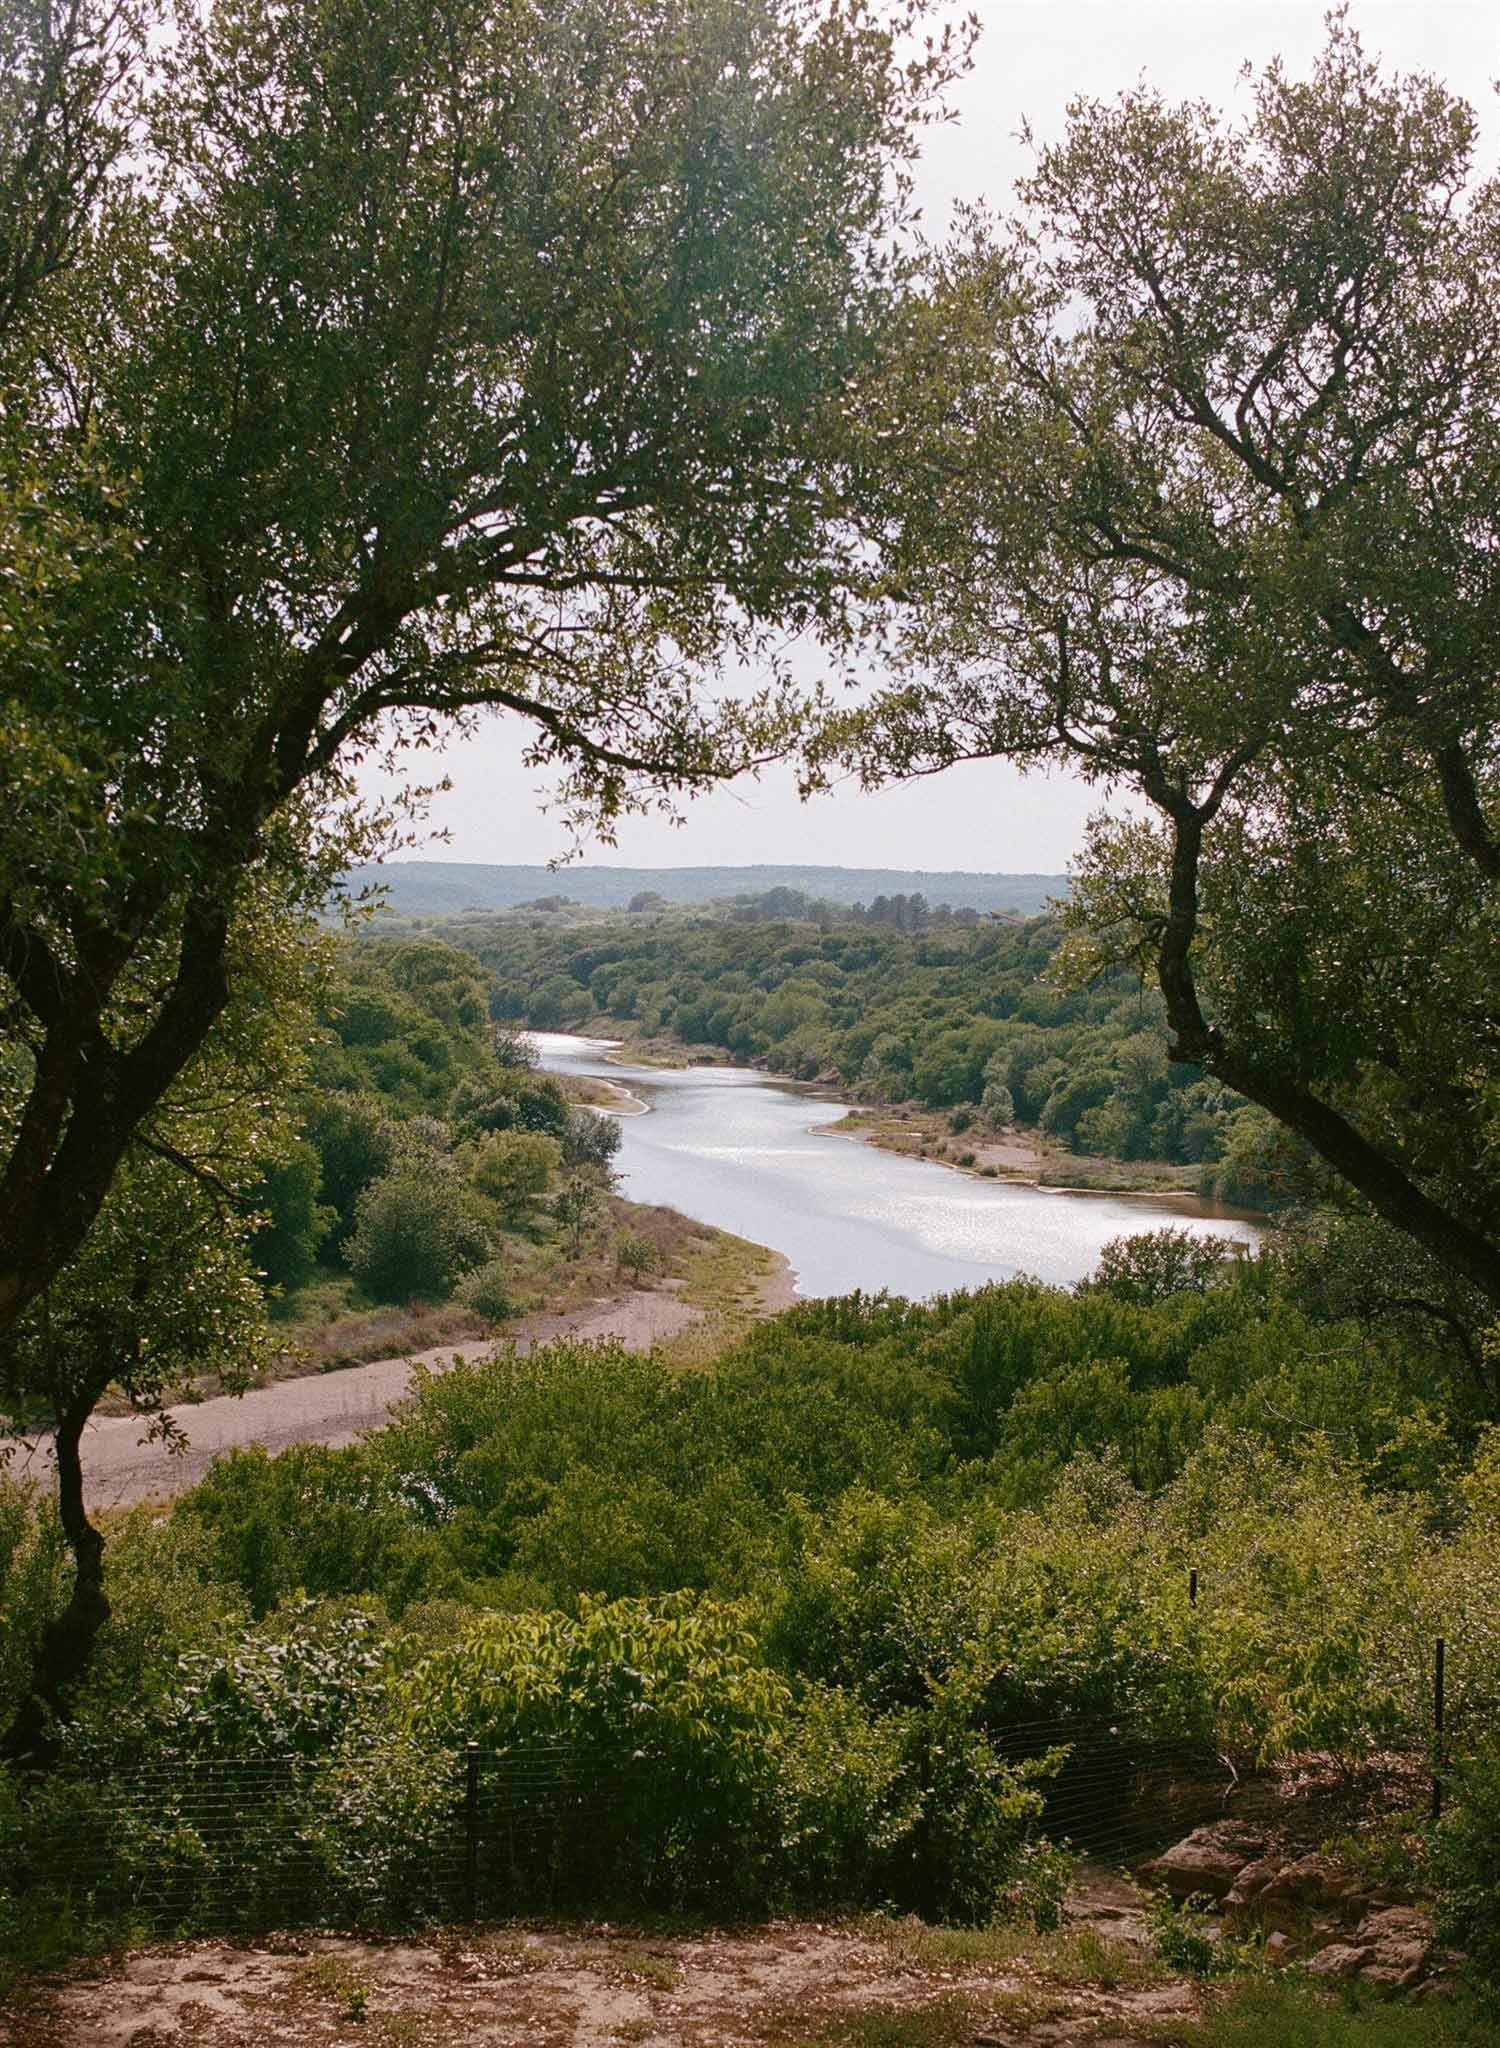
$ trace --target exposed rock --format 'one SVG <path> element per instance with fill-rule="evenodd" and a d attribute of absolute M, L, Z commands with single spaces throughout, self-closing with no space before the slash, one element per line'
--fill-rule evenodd
<path fill-rule="evenodd" d="M 1260 1857 L 1244 1866 L 1239 1872 L 1233 1887 L 1223 1901 L 1227 1910 L 1242 1909 L 1251 1905 L 1261 1892 L 1285 1867 L 1285 1857 L 1270 1854 Z"/>
<path fill-rule="evenodd" d="M 1389 1907 L 1366 1914 L 1357 1931 L 1354 1939 L 1369 1948 L 1371 1957 L 1360 1973 L 1364 1981 L 1392 1990 L 1407 1990 L 1416 1985 L 1428 1969 L 1435 1933 L 1430 1917 L 1412 1908 Z"/>
<path fill-rule="evenodd" d="M 1312 1853 L 1284 1866 L 1257 1889 L 1254 1902 L 1259 1917 L 1273 1921 L 1294 1921 L 1301 1915 L 1343 1907 L 1366 1897 L 1366 1889 L 1359 1879 L 1330 1857 Z"/>
<path fill-rule="evenodd" d="M 1431 1976 L 1413 1988 L 1412 1996 L 1423 2001 L 1457 1996 L 1464 1989 L 1460 1979 L 1450 1976 Z"/>
<path fill-rule="evenodd" d="M 1355 1937 L 1359 1942 L 1374 1945 L 1390 1942 L 1420 1942 L 1424 1948 L 1430 1948 L 1436 1932 L 1431 1917 L 1415 1908 L 1392 1906 L 1370 1911 L 1360 1922 Z"/>
<path fill-rule="evenodd" d="M 1163 1887 L 1179 1900 L 1200 1893 L 1221 1900 L 1232 1890 L 1244 1866 L 1262 1855 L 1266 1846 L 1264 1834 L 1239 1822 L 1219 1822 L 1200 1828 L 1160 1856 L 1142 1867 L 1141 1876 Z"/>
<path fill-rule="evenodd" d="M 1369 1949 L 1336 1942 L 1321 1949 L 1306 1964 L 1308 1973 L 1333 1979 L 1348 1979 L 1360 1973 L 1370 1954 Z"/>

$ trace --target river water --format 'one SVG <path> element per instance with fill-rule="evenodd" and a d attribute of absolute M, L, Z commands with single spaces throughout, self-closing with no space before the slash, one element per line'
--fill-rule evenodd
<path fill-rule="evenodd" d="M 1091 1271 L 1105 1242 L 1172 1222 L 1199 1233 L 1253 1244 L 1259 1232 L 1244 1218 L 1214 1212 L 1191 1196 L 1119 1197 L 1068 1193 L 977 1179 L 936 1163 L 903 1157 L 828 1131 L 846 1109 L 752 1070 L 720 1067 L 636 1068 L 610 1062 L 608 1041 L 540 1032 L 532 1033 L 544 1069 L 618 1082 L 647 1105 L 647 1113 L 622 1116 L 623 1138 L 617 1161 L 623 1193 L 633 1200 L 664 1205 L 783 1253 L 797 1274 L 797 1292 L 810 1297 L 883 1289 L 915 1299 L 1025 1274 L 1068 1286 Z"/>

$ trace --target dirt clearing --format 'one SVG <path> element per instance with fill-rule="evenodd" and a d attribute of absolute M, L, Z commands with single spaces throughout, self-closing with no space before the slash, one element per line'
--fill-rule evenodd
<path fill-rule="evenodd" d="M 659 1934 L 604 1925 L 453 1930 L 432 1938 L 377 1943 L 321 1936 L 287 1936 L 246 1943 L 203 1942 L 147 1951 L 31 1986 L 0 2024 L 13 2048 L 215 2048 L 274 2041 L 308 2048 L 585 2048 L 838 2048 L 959 2048 L 1082 2043 L 1125 2048 L 1192 2038 L 1197 1993 L 1165 1972 L 1134 1942 L 1111 1934 L 1106 1921 L 1083 1919 L 1056 1936 L 932 1929 L 910 1920 L 775 1924 L 749 1929 Z"/>

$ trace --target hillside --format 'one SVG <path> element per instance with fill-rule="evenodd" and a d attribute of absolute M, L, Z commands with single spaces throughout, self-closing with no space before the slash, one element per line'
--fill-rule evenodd
<path fill-rule="evenodd" d="M 561 896 L 590 907 L 625 907 L 636 894 L 652 890 L 671 905 L 703 904 L 781 887 L 838 904 L 870 903 L 876 896 L 920 893 L 933 905 L 1035 914 L 1045 909 L 1049 898 L 1067 894 L 1067 877 L 1054 874 L 1001 874 L 783 865 L 646 868 L 586 864 L 555 870 L 542 865 L 502 865 L 416 860 L 356 866 L 348 876 L 355 888 L 377 883 L 385 889 L 388 906 L 399 915 L 422 916 L 474 909 L 502 909 L 544 897 Z"/>

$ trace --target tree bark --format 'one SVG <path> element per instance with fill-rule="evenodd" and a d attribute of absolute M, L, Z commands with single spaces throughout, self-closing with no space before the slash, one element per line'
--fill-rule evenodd
<path fill-rule="evenodd" d="M 82 1431 L 92 1411 L 92 1402 L 76 1404 L 58 1419 L 54 1441 L 60 1520 L 75 1563 L 75 1579 L 67 1607 L 47 1624 L 34 1654 L 29 1695 L 23 1702 L 0 1748 L 9 1760 L 29 1768 L 45 1767 L 56 1747 L 55 1725 L 69 1694 L 86 1669 L 98 1637 L 111 1612 L 104 1585 L 104 1538 L 85 1513 L 80 1445 Z"/>

